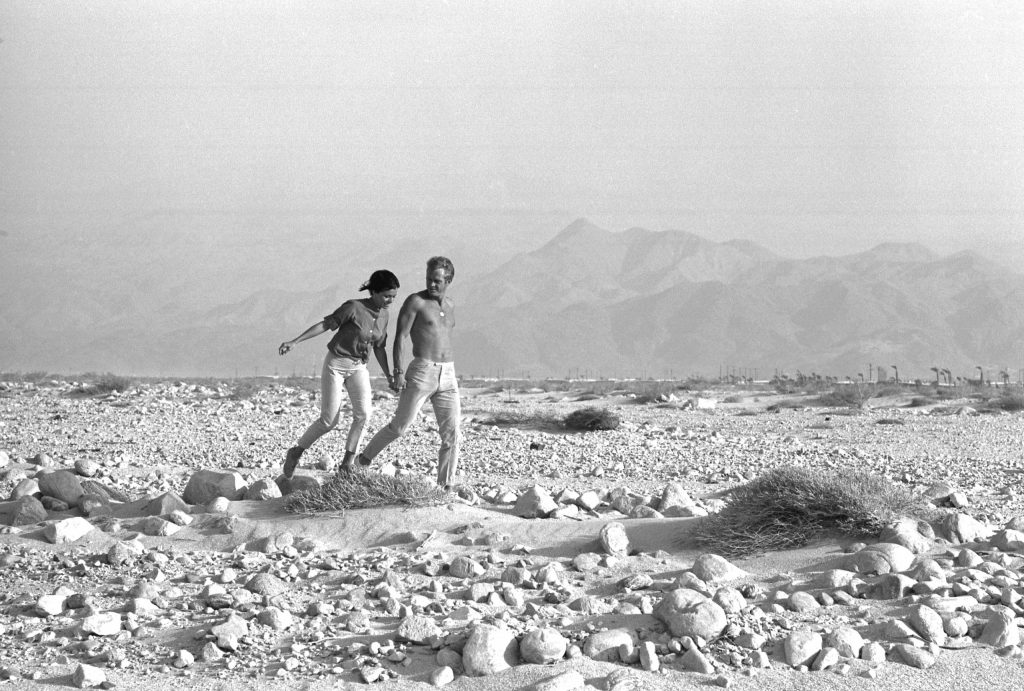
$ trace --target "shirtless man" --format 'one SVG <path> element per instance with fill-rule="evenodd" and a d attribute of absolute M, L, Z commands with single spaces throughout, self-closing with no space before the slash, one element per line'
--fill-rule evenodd
<path fill-rule="evenodd" d="M 389 444 L 407 432 L 425 402 L 429 399 L 433 407 L 441 440 L 438 461 L 437 485 L 451 490 L 457 469 L 461 413 L 459 391 L 454 368 L 451 332 L 455 323 L 454 304 L 445 294 L 454 276 L 454 266 L 447 257 L 436 256 L 427 261 L 426 289 L 409 296 L 399 311 L 393 349 L 394 374 L 391 387 L 401 395 L 393 419 L 369 441 L 358 458 L 360 464 L 366 466 Z M 405 337 L 412 340 L 413 356 L 407 373 L 402 371 Z"/>

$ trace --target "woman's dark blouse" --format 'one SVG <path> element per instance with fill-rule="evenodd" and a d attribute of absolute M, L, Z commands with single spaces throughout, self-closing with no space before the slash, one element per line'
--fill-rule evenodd
<path fill-rule="evenodd" d="M 331 314 L 324 317 L 323 324 L 329 330 L 338 330 L 327 346 L 335 356 L 352 358 L 366 362 L 372 349 L 376 347 L 385 347 L 387 342 L 388 311 L 383 308 L 374 312 L 367 304 L 368 299 L 347 300 Z"/>

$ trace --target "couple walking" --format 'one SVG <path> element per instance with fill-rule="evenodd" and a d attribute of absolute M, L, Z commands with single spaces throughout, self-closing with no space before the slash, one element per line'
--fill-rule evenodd
<path fill-rule="evenodd" d="M 388 270 L 376 270 L 360 289 L 369 292 L 369 297 L 346 301 L 336 310 L 292 340 L 280 344 L 279 353 L 283 356 L 298 343 L 331 330 L 337 332 L 328 344 L 321 377 L 321 414 L 287 452 L 283 472 L 286 477 L 291 478 L 304 451 L 339 423 L 343 387 L 352 403 L 352 421 L 349 428 L 341 471 L 349 472 L 357 466 L 368 466 L 387 445 L 407 432 L 425 402 L 429 400 L 433 406 L 441 439 L 438 461 L 437 485 L 452 489 L 458 463 L 460 408 L 459 390 L 454 369 L 451 335 L 455 322 L 454 305 L 446 293 L 454 277 L 454 265 L 447 257 L 436 256 L 427 261 L 426 288 L 409 296 L 399 311 L 393 349 L 394 370 L 389 369 L 387 348 L 388 308 L 394 300 L 400 285 L 397 277 Z M 374 435 L 360 454 L 357 450 L 372 411 L 371 389 L 367 364 L 371 350 L 385 375 L 391 389 L 401 394 L 392 420 Z M 411 340 L 413 357 L 406 372 L 402 369 L 406 338 Z"/>

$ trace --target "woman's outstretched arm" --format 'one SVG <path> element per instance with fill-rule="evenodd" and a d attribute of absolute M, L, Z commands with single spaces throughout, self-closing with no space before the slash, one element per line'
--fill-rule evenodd
<path fill-rule="evenodd" d="M 322 319 L 321 321 L 309 327 L 297 337 L 290 341 L 283 342 L 279 347 L 279 354 L 284 355 L 293 347 L 298 343 L 321 334 L 328 330 Z"/>

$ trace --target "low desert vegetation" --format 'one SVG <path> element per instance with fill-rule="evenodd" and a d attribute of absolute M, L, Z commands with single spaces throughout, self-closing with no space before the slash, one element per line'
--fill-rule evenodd
<path fill-rule="evenodd" d="M 418 475 L 387 476 L 379 473 L 356 470 L 350 473 L 338 473 L 321 486 L 290 495 L 285 508 L 292 513 L 311 514 L 340 513 L 347 510 L 388 506 L 405 506 L 420 507 L 441 505 L 451 500 L 451 495 L 428 478 Z"/>
<path fill-rule="evenodd" d="M 618 428 L 620 424 L 619 417 L 606 409 L 595 407 L 584 407 L 571 412 L 565 418 L 564 423 L 565 429 L 577 431 L 592 431 L 613 430 Z"/>
<path fill-rule="evenodd" d="M 877 537 L 883 529 L 902 516 L 922 517 L 926 512 L 925 504 L 908 490 L 882 477 L 854 471 L 814 471 L 797 467 L 784 467 L 773 470 L 758 478 L 731 491 L 721 512 L 702 519 L 696 528 L 696 537 L 701 547 L 724 556 L 745 556 L 801 546 L 814 538 L 836 532 L 853 537 Z"/>

